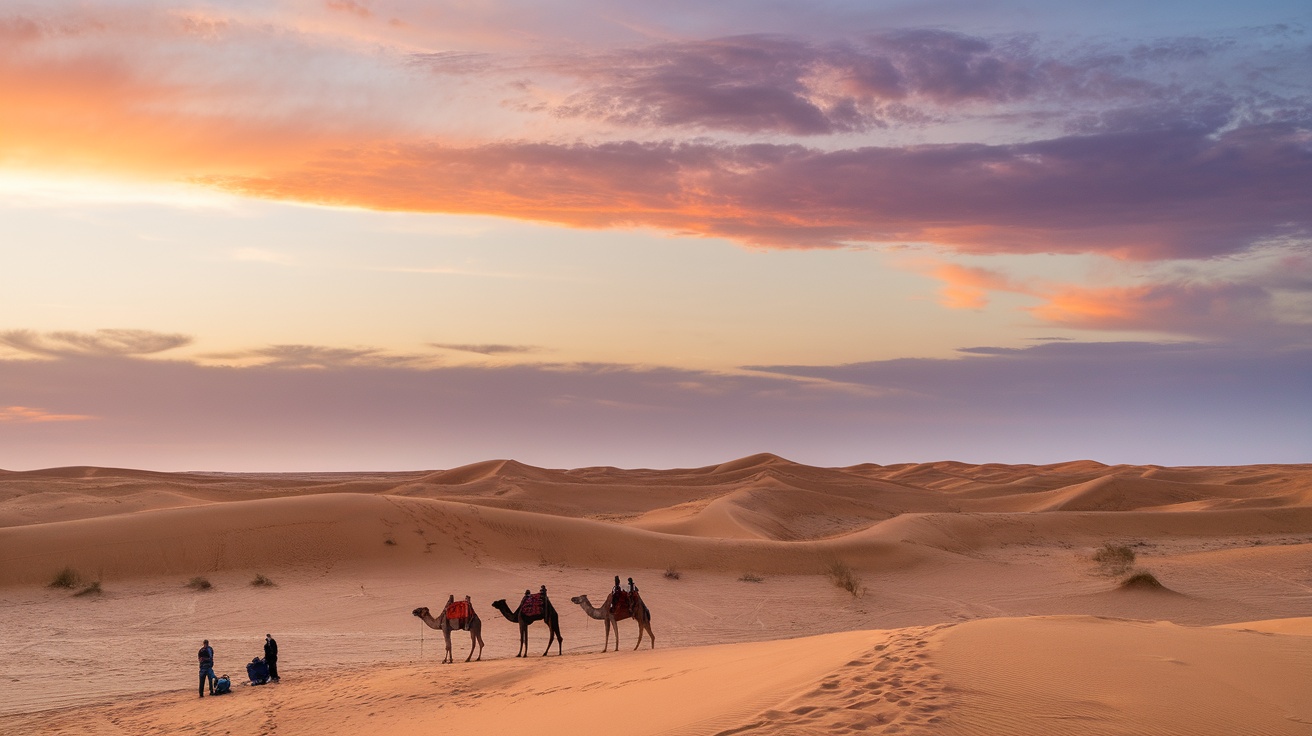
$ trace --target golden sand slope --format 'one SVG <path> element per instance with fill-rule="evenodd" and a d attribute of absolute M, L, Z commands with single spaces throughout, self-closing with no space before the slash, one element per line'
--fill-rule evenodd
<path fill-rule="evenodd" d="M 843 633 L 798 639 L 535 661 L 503 660 L 463 666 L 386 666 L 338 670 L 325 677 L 260 687 L 239 687 L 233 695 L 196 702 L 190 692 L 158 694 L 132 703 L 108 703 L 28 716 L 0 717 L 0 730 L 39 729 L 67 734 L 265 733 L 302 734 L 572 733 L 620 728 L 627 734 L 830 734 L 857 733 L 1166 735 L 1307 734 L 1312 727 L 1312 704 L 1305 691 L 1312 678 L 1312 637 L 1074 617 L 984 620 L 960 625 Z M 1306 618 L 1296 628 L 1312 633 Z"/>
<path fill-rule="evenodd" d="M 95 467 L 0 473 L 0 733 L 111 733 L 428 733 L 529 727 L 548 734 L 624 726 L 635 733 L 996 733 L 1149 734 L 1312 733 L 1307 702 L 1312 594 L 1312 466 L 1169 468 L 1077 462 L 1046 466 L 930 464 L 811 469 L 768 454 L 702 468 L 669 470 L 547 469 L 498 460 L 445 471 L 350 474 L 171 474 Z M 634 628 L 622 623 L 624 653 L 601 655 L 602 628 L 567 599 L 582 592 L 601 602 L 614 575 L 635 576 L 653 610 L 659 648 L 631 653 Z M 238 674 L 270 630 L 284 643 L 284 684 L 246 689 L 196 708 L 194 654 L 202 637 L 215 642 L 224 671 Z M 516 660 L 517 631 L 488 604 L 547 584 L 562 615 L 564 658 Z M 436 636 L 409 614 L 415 606 L 438 607 L 448 594 L 470 595 L 484 620 L 484 662 L 440 667 Z M 1104 542 L 1128 545 L 1169 590 L 1124 590 L 1091 556 Z M 104 586 L 97 596 L 46 586 L 66 566 Z M 546 643 L 541 624 L 529 632 L 534 655 Z M 250 586 L 256 572 L 270 574 L 276 587 Z M 214 583 L 207 591 L 185 585 L 195 575 Z M 851 591 L 835 584 L 842 569 L 851 575 Z M 462 658 L 470 643 L 457 634 L 454 651 Z"/>

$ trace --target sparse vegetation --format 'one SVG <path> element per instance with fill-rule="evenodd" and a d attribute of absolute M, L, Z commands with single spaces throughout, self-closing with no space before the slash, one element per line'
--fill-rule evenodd
<path fill-rule="evenodd" d="M 1134 563 L 1136 558 L 1135 552 L 1127 546 L 1106 543 L 1093 554 L 1093 560 L 1101 567 L 1104 574 L 1118 576 L 1123 574 L 1130 570 Z"/>
<path fill-rule="evenodd" d="M 99 581 L 93 581 L 81 590 L 74 594 L 75 597 L 80 597 L 94 595 L 101 595 L 103 592 L 101 585 Z"/>
<path fill-rule="evenodd" d="M 213 587 L 211 583 L 206 577 L 197 576 L 190 579 L 190 581 L 185 586 L 194 590 L 208 590 Z"/>
<path fill-rule="evenodd" d="M 75 570 L 70 567 L 65 567 L 56 574 L 49 587 L 71 589 L 77 586 L 81 580 L 80 576 Z"/>
<path fill-rule="evenodd" d="M 677 570 L 675 566 L 671 565 L 665 570 L 663 575 L 666 579 L 675 580 L 679 580 L 682 574 Z"/>
<path fill-rule="evenodd" d="M 744 582 L 759 583 L 764 581 L 764 578 L 752 572 L 745 572 L 739 579 L 739 581 Z"/>
<path fill-rule="evenodd" d="M 396 546 L 397 542 L 390 536 L 384 539 L 384 544 L 390 546 Z"/>
<path fill-rule="evenodd" d="M 861 579 L 852 568 L 842 561 L 835 561 L 828 569 L 828 574 L 834 585 L 848 592 L 854 597 L 859 597 L 863 591 Z"/>
<path fill-rule="evenodd" d="M 1164 590 L 1165 587 L 1152 573 L 1145 570 L 1139 570 L 1123 580 L 1120 584 L 1121 589 L 1157 589 Z"/>
<path fill-rule="evenodd" d="M 257 573 L 257 574 L 250 584 L 257 587 L 272 587 L 276 585 L 272 580 L 261 573 Z"/>

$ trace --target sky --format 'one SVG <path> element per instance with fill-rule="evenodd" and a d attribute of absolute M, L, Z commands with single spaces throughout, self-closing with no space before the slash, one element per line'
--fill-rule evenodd
<path fill-rule="evenodd" d="M 80 465 L 215 471 L 347 471 L 446 468 L 502 457 L 541 466 L 698 467 L 766 451 L 816 466 L 939 461 L 1199 465 L 1312 462 L 1312 6 L 1305 2 L 910 0 L 724 2 L 312 0 L 96 3 L 2 1 L 0 18 L 0 469 Z"/>

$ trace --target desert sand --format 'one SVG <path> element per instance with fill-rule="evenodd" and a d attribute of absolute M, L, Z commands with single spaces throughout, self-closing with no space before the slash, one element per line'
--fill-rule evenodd
<path fill-rule="evenodd" d="M 532 729 L 539 734 L 618 729 L 631 734 L 870 733 L 935 734 L 1312 734 L 1312 465 L 1225 467 L 1109 466 L 1087 461 L 1044 466 L 920 464 L 815 468 L 760 454 L 711 467 L 671 470 L 543 469 L 503 460 L 432 472 L 328 474 L 165 473 L 97 467 L 0 472 L 0 734 L 428 734 Z M 603 627 L 569 600 L 582 593 L 600 605 L 615 575 L 635 578 L 651 611 L 656 643 L 634 651 L 636 624 L 620 621 L 621 650 L 603 653 Z M 545 626 L 530 626 L 530 657 L 515 658 L 519 632 L 490 605 L 543 585 L 560 615 L 564 655 L 543 657 Z M 442 665 L 442 636 L 410 614 L 418 605 L 438 610 L 449 595 L 470 596 L 483 623 L 483 661 L 466 663 L 469 634 L 453 634 L 454 664 Z M 195 653 L 206 637 L 216 649 L 216 669 L 234 680 L 233 694 L 197 699 Z M 265 632 L 279 639 L 282 683 L 244 686 L 244 665 L 260 653 Z M 1132 565 L 1097 560 L 1106 544 L 1134 553 Z M 1121 585 L 1135 571 L 1148 571 L 1160 585 Z M 65 569 L 76 574 L 71 588 L 50 586 Z"/>

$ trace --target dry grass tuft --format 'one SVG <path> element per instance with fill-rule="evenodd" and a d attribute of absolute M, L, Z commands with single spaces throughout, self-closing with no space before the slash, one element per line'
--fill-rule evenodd
<path fill-rule="evenodd" d="M 752 572 L 745 572 L 739 579 L 739 581 L 744 582 L 759 583 L 764 581 L 764 578 Z"/>
<path fill-rule="evenodd" d="M 197 576 L 190 579 L 190 581 L 184 586 L 194 590 L 209 590 L 213 587 L 211 583 L 206 577 Z"/>
<path fill-rule="evenodd" d="M 1106 543 L 1093 554 L 1093 559 L 1102 569 L 1103 574 L 1115 576 L 1121 575 L 1129 571 L 1135 562 L 1136 556 L 1133 550 L 1126 546 Z"/>
<path fill-rule="evenodd" d="M 57 588 L 71 589 L 77 586 L 81 582 L 81 577 L 75 570 L 70 567 L 66 567 L 58 572 L 48 587 Z"/>
<path fill-rule="evenodd" d="M 273 587 L 277 585 L 272 580 L 261 573 L 257 573 L 257 574 L 250 584 L 257 587 Z"/>
<path fill-rule="evenodd" d="M 666 579 L 675 580 L 679 580 L 681 577 L 681 573 L 672 565 L 665 570 L 663 575 Z"/>
<path fill-rule="evenodd" d="M 834 585 L 848 592 L 854 597 L 859 597 L 864 591 L 861 579 L 852 568 L 842 561 L 836 561 L 829 567 L 827 572 Z"/>

